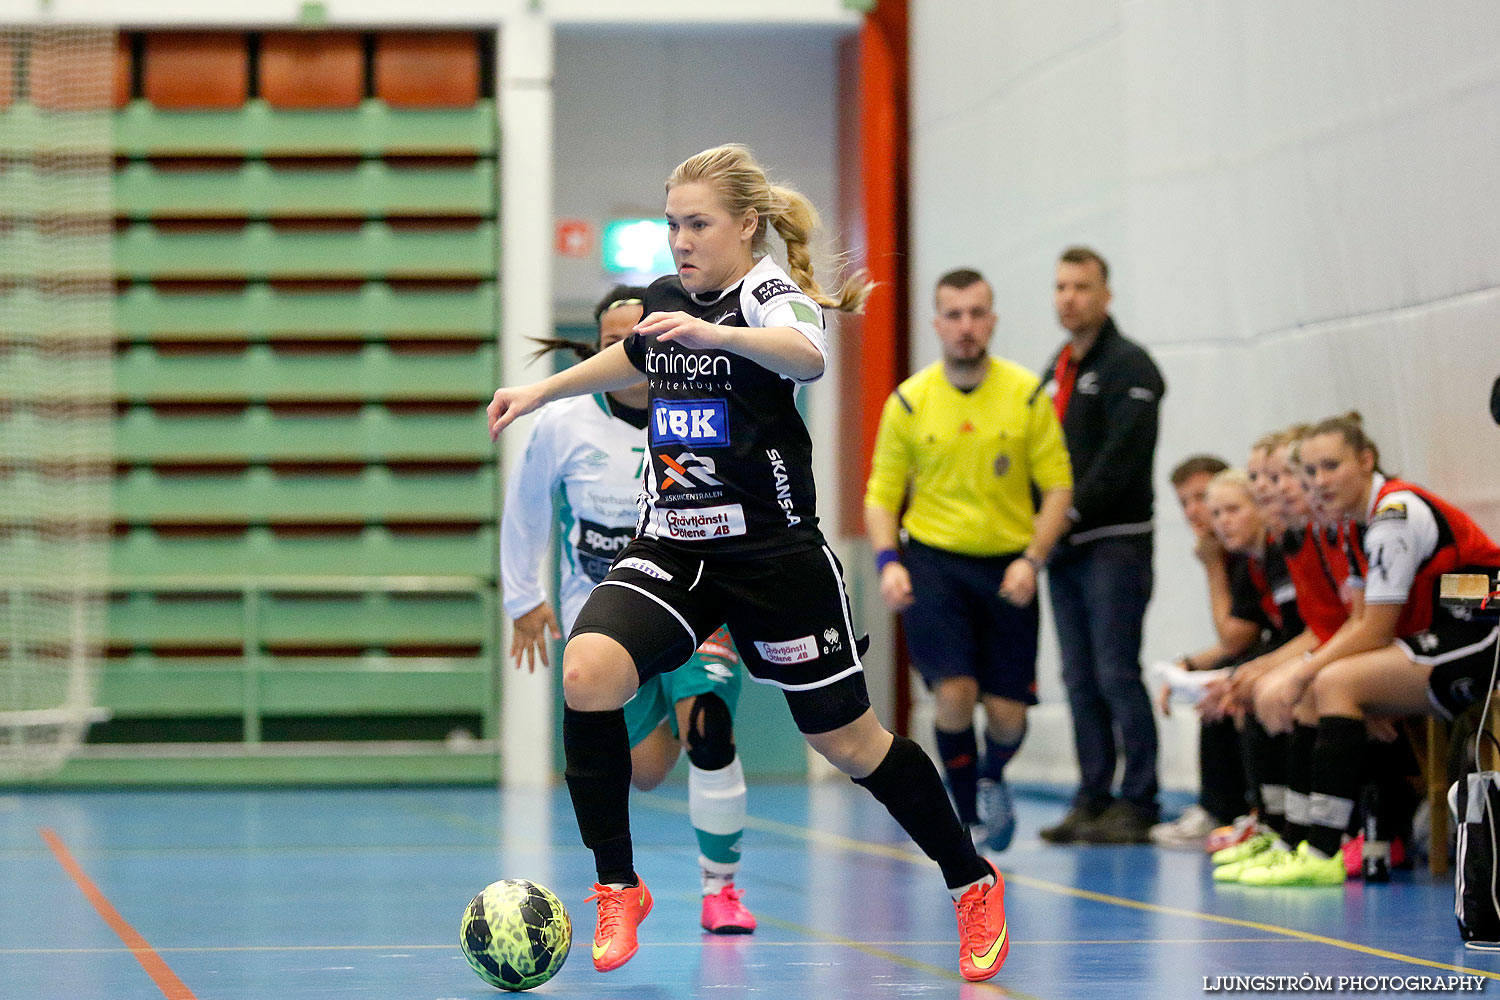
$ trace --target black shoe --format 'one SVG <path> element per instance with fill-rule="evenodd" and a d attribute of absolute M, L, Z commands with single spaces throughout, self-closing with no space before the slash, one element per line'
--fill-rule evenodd
<path fill-rule="evenodd" d="M 1080 842 L 1095 844 L 1142 844 L 1150 842 L 1149 831 L 1159 818 L 1159 810 L 1153 807 L 1147 807 L 1125 800 L 1116 800 L 1091 822 L 1083 825 L 1077 832 L 1077 838 Z"/>
<path fill-rule="evenodd" d="M 1058 824 L 1039 830 L 1039 836 L 1045 841 L 1056 844 L 1064 844 L 1080 842 L 1079 831 L 1102 815 L 1105 810 L 1103 806 L 1084 804 L 1075 804 Z"/>

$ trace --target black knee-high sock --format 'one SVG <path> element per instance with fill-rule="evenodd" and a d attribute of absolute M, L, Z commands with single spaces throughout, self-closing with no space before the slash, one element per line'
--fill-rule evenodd
<path fill-rule="evenodd" d="M 961 822 L 971 825 L 979 822 L 976 805 L 976 792 L 978 772 L 978 749 L 975 731 L 972 726 L 958 732 L 946 732 L 940 729 L 935 730 L 936 745 L 959 818 Z"/>
<path fill-rule="evenodd" d="M 1257 790 L 1257 799 L 1260 821 L 1281 837 L 1286 837 L 1286 804 L 1288 757 L 1288 736 L 1280 734 L 1273 736 L 1257 721 L 1252 717 L 1247 719 L 1241 736 L 1245 753 L 1247 778 Z"/>
<path fill-rule="evenodd" d="M 936 767 L 915 742 L 898 734 L 885 758 L 870 776 L 853 780 L 868 790 L 891 814 L 923 852 L 940 866 L 946 884 L 951 890 L 972 883 L 991 875 L 991 867 L 977 852 L 950 805 Z"/>
<path fill-rule="evenodd" d="M 1367 840 L 1387 842 L 1400 838 L 1409 843 L 1411 820 L 1414 811 L 1421 800 L 1410 780 L 1419 773 L 1419 766 L 1408 742 L 1403 735 L 1393 742 L 1369 741 L 1365 758 L 1364 785 L 1361 795 L 1361 810 L 1374 814 L 1362 817 Z"/>
<path fill-rule="evenodd" d="M 1308 838 L 1308 809 L 1312 786 L 1312 766 L 1314 747 L 1317 736 L 1317 728 L 1312 726 L 1295 725 L 1287 743 L 1288 749 L 1285 843 L 1295 848 L 1299 843 Z"/>
<path fill-rule="evenodd" d="M 1240 749 L 1240 736 L 1231 719 L 1200 723 L 1200 753 L 1199 758 L 1200 786 L 1199 805 L 1221 824 L 1231 823 L 1245 811 L 1247 803 L 1243 761 Z"/>
<path fill-rule="evenodd" d="M 1026 734 L 1026 726 L 1023 725 L 1020 733 L 1011 744 L 998 742 L 987 730 L 985 736 L 985 754 L 981 769 L 982 777 L 997 781 L 1002 780 L 1005 766 L 1011 761 L 1019 750 Z"/>
<path fill-rule="evenodd" d="M 640 881 L 634 870 L 628 807 L 631 767 L 628 732 L 622 709 L 598 712 L 584 712 L 565 707 L 563 717 L 563 739 L 566 763 L 565 777 L 584 845 L 594 852 L 599 883 L 603 884 L 620 883 L 633 886 Z"/>
<path fill-rule="evenodd" d="M 1308 842 L 1312 848 L 1329 857 L 1337 853 L 1356 806 L 1362 782 L 1362 763 L 1366 753 L 1366 730 L 1362 719 L 1326 715 L 1319 720 L 1313 757 L 1312 792 L 1309 801 L 1309 827 Z"/>

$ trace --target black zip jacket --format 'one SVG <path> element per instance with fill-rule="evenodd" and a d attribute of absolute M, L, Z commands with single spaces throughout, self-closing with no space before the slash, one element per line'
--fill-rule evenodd
<path fill-rule="evenodd" d="M 1148 534 L 1152 531 L 1153 501 L 1153 463 L 1158 434 L 1159 407 L 1166 388 L 1161 373 L 1145 349 L 1119 332 L 1112 318 L 1107 316 L 1097 339 L 1078 364 L 1077 377 L 1062 424 L 1073 468 L 1074 481 L 1073 508 L 1076 515 L 1068 541 L 1076 545 L 1109 536 Z M 1042 374 L 1043 381 L 1053 381 L 1060 348 Z"/>

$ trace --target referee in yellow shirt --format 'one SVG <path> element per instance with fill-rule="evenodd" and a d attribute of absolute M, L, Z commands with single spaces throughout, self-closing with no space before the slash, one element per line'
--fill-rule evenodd
<path fill-rule="evenodd" d="M 882 413 L 865 500 L 866 529 L 875 552 L 882 597 L 893 612 L 902 613 L 911 660 L 936 698 L 936 743 L 959 814 L 983 847 L 1005 851 L 1015 831 L 1014 807 L 1002 773 L 1025 737 L 1027 706 L 1034 704 L 1038 636 L 1037 577 L 1054 544 L 1066 531 L 1073 487 L 1070 460 L 1054 407 L 1034 373 L 987 352 L 996 322 L 991 287 L 977 271 L 959 268 L 937 281 L 935 326 L 942 359 L 909 377 L 888 397 Z M 973 723 L 975 705 L 982 702 L 987 720 L 982 763 Z M 1035 507 L 1033 483 L 1042 496 L 1040 511 Z"/>

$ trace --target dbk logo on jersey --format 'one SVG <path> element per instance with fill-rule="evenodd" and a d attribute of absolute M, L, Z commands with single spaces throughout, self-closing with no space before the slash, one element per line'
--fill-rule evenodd
<path fill-rule="evenodd" d="M 700 400 L 657 400 L 652 414 L 651 443 L 677 442 L 690 445 L 714 447 L 727 446 L 730 442 L 727 408 L 727 401 L 720 399 Z"/>

